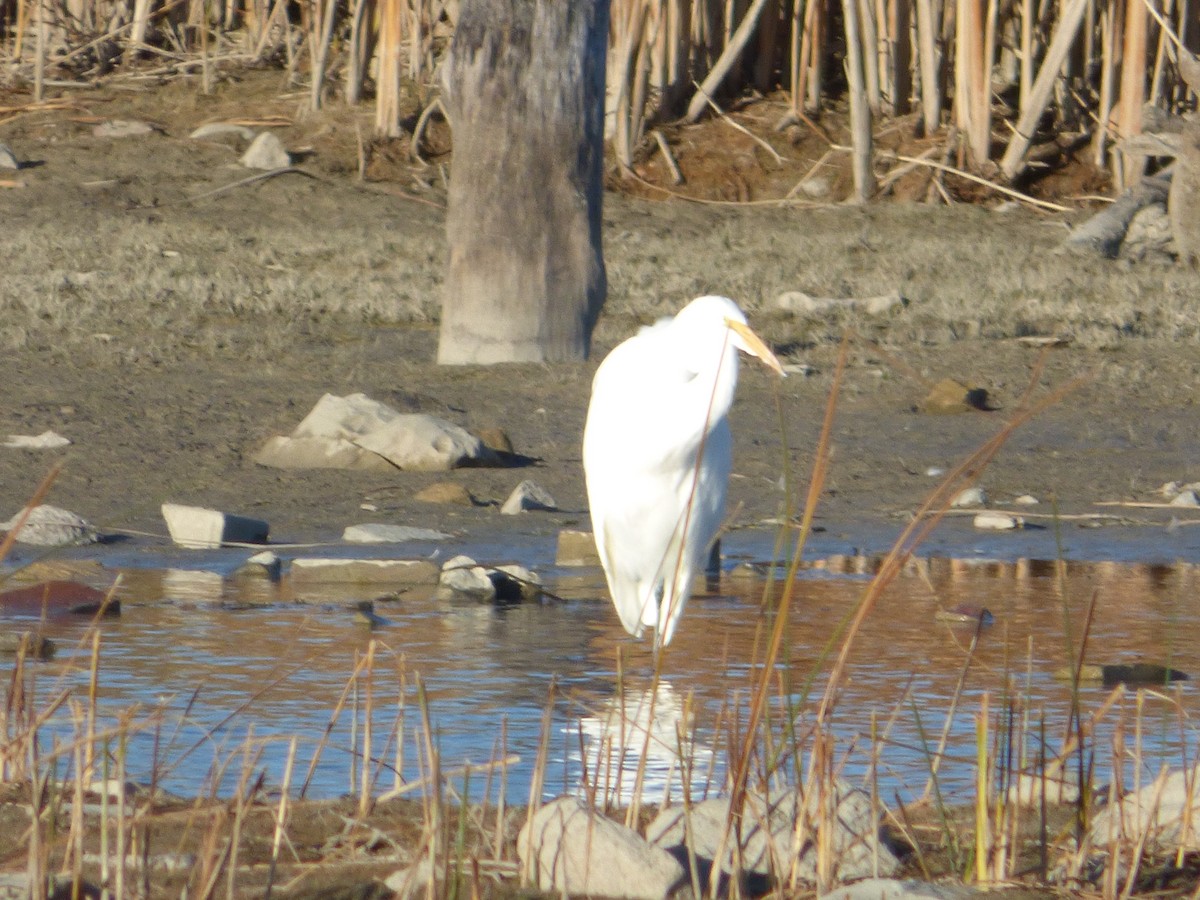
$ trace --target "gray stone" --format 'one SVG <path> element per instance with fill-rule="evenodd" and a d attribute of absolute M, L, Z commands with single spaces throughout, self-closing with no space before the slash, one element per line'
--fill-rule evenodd
<path fill-rule="evenodd" d="M 1200 820 L 1200 765 L 1190 771 L 1178 770 L 1154 780 L 1100 811 L 1093 820 L 1089 832 L 1090 843 L 1097 848 L 1108 848 L 1115 841 L 1133 843 L 1145 836 L 1145 850 L 1173 852 L 1179 849 L 1189 852 L 1200 851 L 1200 830 L 1192 824 Z"/>
<path fill-rule="evenodd" d="M 987 495 L 983 488 L 976 486 L 972 486 L 962 490 L 952 499 L 950 504 L 951 508 L 967 508 L 985 506 L 987 503 Z"/>
<path fill-rule="evenodd" d="M 915 880 L 897 880 L 885 878 L 868 878 L 849 885 L 842 886 L 830 892 L 820 895 L 821 900 L 964 900 L 977 895 L 981 892 L 961 884 L 938 884 Z"/>
<path fill-rule="evenodd" d="M 323 395 L 308 414 L 293 431 L 292 438 L 319 437 L 341 438 L 350 441 L 383 427 L 402 415 L 384 403 L 374 400 L 362 393 L 355 393 L 342 397 L 327 393 Z"/>
<path fill-rule="evenodd" d="M 636 832 L 606 818 L 574 797 L 563 797 L 544 805 L 525 823 L 518 837 L 518 855 L 524 870 L 530 872 L 538 889 L 573 895 L 654 900 L 665 897 L 685 876 L 681 865 L 667 852 L 646 842 Z"/>
<path fill-rule="evenodd" d="M 161 510 L 172 540 L 179 546 L 191 549 L 214 549 L 223 545 L 266 543 L 269 532 L 269 524 L 265 521 L 243 516 L 224 513 L 216 510 L 170 503 L 163 503 Z"/>
<path fill-rule="evenodd" d="M 465 430 L 435 416 L 424 414 L 398 414 L 396 419 L 353 440 L 357 445 L 377 454 L 402 470 L 413 471 L 446 471 L 466 465 L 490 464 L 496 461 L 494 452 L 485 447 L 479 439 Z"/>
<path fill-rule="evenodd" d="M 801 291 L 788 291 L 777 296 L 774 304 L 776 309 L 789 313 L 811 315 L 824 315 L 838 310 L 877 315 L 905 305 L 905 300 L 896 290 L 884 295 L 859 298 L 821 298 L 813 297 Z"/>
<path fill-rule="evenodd" d="M 144 121 L 114 119 L 102 122 L 94 126 L 92 135 L 102 138 L 121 138 L 139 136 L 150 134 L 156 130 L 154 126 Z"/>
<path fill-rule="evenodd" d="M 345 439 L 332 437 L 300 437 L 274 436 L 267 441 L 254 457 L 255 463 L 263 466 L 286 469 L 326 468 L 381 472 L 394 472 L 394 466 L 376 454 L 369 452 Z"/>
<path fill-rule="evenodd" d="M 485 568 L 478 565 L 471 557 L 460 555 L 452 558 L 444 563 L 438 582 L 437 597 L 442 600 L 472 600 L 478 602 L 493 602 L 497 594 L 496 587 Z"/>
<path fill-rule="evenodd" d="M 512 515 L 528 510 L 545 510 L 552 511 L 558 509 L 557 503 L 551 494 L 545 489 L 532 480 L 523 480 L 513 491 L 503 505 L 501 509 L 501 514 Z"/>
<path fill-rule="evenodd" d="M 251 143 L 239 161 L 246 168 L 265 170 L 272 170 L 291 166 L 291 159 L 278 137 L 270 132 L 261 132 Z"/>
<path fill-rule="evenodd" d="M 382 523 L 366 523 L 358 525 L 349 526 L 343 531 L 342 540 L 351 543 L 399 543 L 413 541 L 437 541 L 449 539 L 452 535 L 431 529 Z"/>
<path fill-rule="evenodd" d="M 264 578 L 270 581 L 278 581 L 281 575 L 282 563 L 279 557 L 273 551 L 265 551 L 252 555 L 233 572 L 234 577 L 247 578 Z"/>
<path fill-rule="evenodd" d="M 73 512 L 47 504 L 34 506 L 15 537 L 17 542 L 37 546 L 60 546 L 96 543 L 100 537 L 97 529 L 84 519 Z M 9 531 L 15 528 L 24 510 L 0 525 L 0 530 Z"/>
<path fill-rule="evenodd" d="M 224 122 L 214 122 L 202 125 L 195 129 L 188 137 L 194 140 L 215 140 L 220 141 L 233 137 L 248 142 L 253 141 L 256 132 L 250 127 Z"/>
<path fill-rule="evenodd" d="M 11 149 L 7 144 L 0 143 L 0 169 L 18 170 L 22 167 Z"/>
<path fill-rule="evenodd" d="M 766 797 L 752 792 L 747 795 L 743 821 L 742 870 L 763 876 L 790 871 L 796 834 L 814 835 L 822 826 L 817 816 L 818 792 L 811 791 L 806 805 L 800 808 L 796 791 L 784 788 Z M 828 843 L 832 853 L 833 877 L 840 881 L 893 873 L 900 867 L 898 858 L 880 838 L 878 822 L 867 794 L 839 780 L 836 785 L 836 811 L 830 818 L 835 830 Z M 667 807 L 646 827 L 647 840 L 664 848 L 691 846 L 697 855 L 712 861 L 721 847 L 730 808 L 728 798 L 714 798 L 694 805 L 685 820 L 683 807 Z M 817 875 L 816 842 L 809 839 L 800 845 L 796 871 L 802 880 L 815 883 Z M 726 839 L 721 869 L 732 872 L 732 851 Z"/>
<path fill-rule="evenodd" d="M 422 559 L 349 559 L 308 557 L 293 559 L 290 566 L 290 576 L 293 586 L 300 585 L 332 583 L 347 583 L 421 585 L 430 585 L 437 582 L 439 570 L 435 563 Z"/>

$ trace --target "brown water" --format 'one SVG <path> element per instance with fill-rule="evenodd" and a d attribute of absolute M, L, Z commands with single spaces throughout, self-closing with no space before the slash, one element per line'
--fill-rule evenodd
<path fill-rule="evenodd" d="M 294 598 L 285 585 L 240 584 L 210 572 L 142 569 L 125 573 L 123 615 L 101 623 L 100 709 L 103 721 L 132 725 L 126 758 L 130 777 L 183 793 L 232 789 L 251 745 L 271 785 L 281 781 L 290 737 L 298 736 L 296 786 L 317 754 L 309 796 L 328 796 L 356 790 L 368 689 L 365 677 L 347 694 L 356 662 L 376 641 L 370 688 L 373 758 L 380 760 L 377 791 L 393 787 L 395 764 L 409 782 L 428 769 L 417 687 L 422 683 L 443 771 L 515 754 L 506 776 L 509 798 L 527 799 L 551 683 L 555 682 L 545 793 L 579 790 L 582 769 L 616 796 L 627 796 L 642 744 L 633 721 L 651 729 L 646 796 L 655 801 L 669 781 L 678 793 L 677 734 L 687 733 L 694 791 L 721 786 L 731 722 L 742 720 L 761 654 L 763 582 L 725 576 L 716 592 L 694 596 L 657 679 L 645 644 L 626 637 L 606 601 L 598 570 L 547 578 L 562 600 L 503 608 L 440 604 L 421 590 L 375 606 L 389 624 L 369 631 L 344 604 L 356 597 L 331 589 Z M 1200 677 L 1200 638 L 1193 598 L 1197 573 L 1193 566 L 1081 564 L 969 562 L 920 560 L 889 588 L 852 646 L 848 675 L 831 720 L 838 762 L 847 778 L 862 779 L 870 773 L 872 721 L 879 737 L 878 783 L 882 796 L 917 797 L 926 790 L 933 749 L 945 727 L 949 738 L 937 777 L 944 795 L 966 798 L 974 784 L 975 723 L 985 696 L 993 716 L 1010 699 L 1027 754 L 1037 758 L 1035 737 L 1044 720 L 1049 754 L 1061 746 L 1070 706 L 1070 687 L 1053 675 L 1079 643 L 1087 606 L 1096 598 L 1087 659 L 1096 663 L 1160 662 Z M 777 725 L 789 707 L 805 762 L 809 727 L 830 666 L 820 655 L 869 580 L 870 559 L 834 557 L 801 577 L 771 710 Z M 1196 757 L 1197 692 L 1193 682 L 1145 691 L 1140 712 L 1143 769 Z M 37 695 L 44 701 L 65 685 L 85 698 L 88 668 L 87 623 L 56 621 L 46 627 L 62 648 L 55 660 L 35 666 Z M 1120 726 L 1132 746 L 1137 702 L 1132 689 L 1099 721 L 1094 742 L 1099 781 L 1112 769 L 1112 741 Z M 937 612 L 964 604 L 987 608 L 995 617 L 970 652 L 974 626 L 939 621 Z M 1112 689 L 1092 684 L 1080 692 L 1085 720 L 1109 698 Z M 65 741 L 74 727 L 65 705 L 49 726 L 47 737 Z M 402 760 L 388 736 L 398 723 L 404 735 Z M 482 792 L 485 776 L 476 770 L 471 793 Z"/>

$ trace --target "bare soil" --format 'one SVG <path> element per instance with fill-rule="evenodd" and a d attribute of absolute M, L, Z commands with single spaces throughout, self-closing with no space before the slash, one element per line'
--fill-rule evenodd
<path fill-rule="evenodd" d="M 817 519 L 825 534 L 850 546 L 884 547 L 936 482 L 930 469 L 949 469 L 1002 428 L 1008 416 L 1080 378 L 1077 387 L 1017 432 L 982 477 L 995 506 L 1029 493 L 1063 514 L 1097 514 L 1100 500 L 1152 500 L 1163 481 L 1200 479 L 1196 445 L 1200 277 L 1170 263 L 1086 259 L 1055 252 L 1073 216 L 1002 205 L 994 193 L 947 179 L 947 194 L 981 202 L 948 206 L 889 201 L 859 209 L 834 202 L 847 189 L 846 165 L 814 129 L 771 130 L 782 109 L 766 99 L 732 112 L 785 161 L 720 120 L 668 131 L 687 184 L 672 187 L 661 159 L 648 153 L 636 170 L 642 182 L 612 175 L 605 217 L 610 297 L 588 365 L 440 368 L 434 364 L 449 144 L 444 125 L 435 122 L 416 160 L 407 142 L 370 140 L 369 112 L 340 109 L 304 114 L 305 93 L 287 93 L 275 71 L 229 77 L 206 97 L 194 82 L 120 82 L 60 91 L 53 108 L 21 109 L 28 95 L 1 95 L 0 136 L 26 164 L 0 190 L 5 275 L 0 281 L 1 435 L 58 431 L 73 442 L 63 451 L 0 450 L 0 519 L 18 510 L 56 460 L 66 462 L 47 499 L 109 529 L 162 533 L 159 505 L 170 500 L 267 518 L 279 542 L 335 538 L 346 525 L 369 520 L 445 528 L 471 539 L 485 534 L 544 535 L 587 524 L 579 445 L 592 372 L 605 352 L 642 322 L 673 311 L 699 292 L 724 292 L 738 299 L 787 363 L 810 367 L 781 383 L 746 365 L 734 414 L 736 526 L 752 526 L 793 510 L 803 497 L 842 335 L 851 333 L 848 367 L 840 385 L 832 464 Z M 269 436 L 290 432 L 322 394 L 359 391 L 403 409 L 433 412 L 471 428 L 502 427 L 531 465 L 522 470 L 470 469 L 443 475 L 271 470 L 254 465 L 253 454 Z M 356 860 L 373 834 L 324 805 L 304 814 L 319 836 L 291 835 L 311 873 L 295 881 L 293 895 L 360 896 L 375 868 L 334 876 L 342 895 L 324 883 L 341 833 Z M 192 128 L 217 118 L 274 124 L 304 172 L 254 180 L 235 164 L 240 147 L 188 140 Z M 852 312 L 801 318 L 773 311 L 774 298 L 787 289 L 840 298 L 900 291 L 908 305 L 879 318 Z M 1111 548 L 1132 540 L 1145 554 L 1200 555 L 1187 528 L 1164 534 L 1171 512 L 1140 510 L 1125 513 L 1146 525 L 1105 528 Z M 923 397 L 943 377 L 988 391 L 988 409 L 934 417 L 919 411 Z M 562 511 L 501 519 L 496 506 L 522 478 L 534 478 L 556 497 Z M 1105 181 L 1076 160 L 1067 160 L 1033 190 L 1069 203 Z M 478 501 L 470 507 L 433 506 L 413 499 L 418 490 L 443 479 L 462 483 Z M 824 201 L 778 204 L 804 177 L 831 169 Z M 126 138 L 97 138 L 93 125 L 113 118 L 153 123 L 153 133 Z M 247 855 L 262 886 L 271 824 L 264 814 Z M 899 200 L 923 199 L 931 190 L 929 173 L 918 170 L 895 183 Z M 409 810 L 406 823 L 377 826 L 404 845 L 421 813 Z M 210 832 L 210 814 L 177 814 L 197 840 Z M 1042 352 L 1020 338 L 1061 335 L 1064 346 Z M 17 866 L 24 850 L 8 845 L 7 860 Z M 920 149 L 901 133 L 894 149 Z M 177 892 L 181 875 L 155 889 Z"/>

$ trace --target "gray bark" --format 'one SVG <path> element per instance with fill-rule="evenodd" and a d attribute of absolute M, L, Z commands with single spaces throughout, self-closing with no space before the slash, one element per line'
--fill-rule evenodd
<path fill-rule="evenodd" d="M 606 294 L 606 278 L 601 244 L 604 90 L 610 0 L 464 0 L 444 69 L 443 101 L 453 134 L 454 155 L 449 189 L 447 224 L 449 261 L 443 301 L 438 361 L 445 364 L 583 360 L 588 354 L 591 332 Z"/>

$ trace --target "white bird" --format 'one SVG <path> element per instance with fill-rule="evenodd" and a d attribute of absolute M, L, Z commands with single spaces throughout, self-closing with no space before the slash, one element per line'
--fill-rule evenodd
<path fill-rule="evenodd" d="M 698 570 L 703 566 L 722 521 L 732 457 L 732 438 L 728 420 L 738 375 L 738 350 L 748 353 L 783 375 L 779 360 L 746 323 L 745 315 L 730 298 L 706 295 L 691 302 L 674 317 L 645 328 L 616 347 L 596 371 L 583 439 L 583 462 L 594 537 L 616 610 L 626 631 L 635 636 L 653 629 L 656 651 L 670 643 Z"/>

